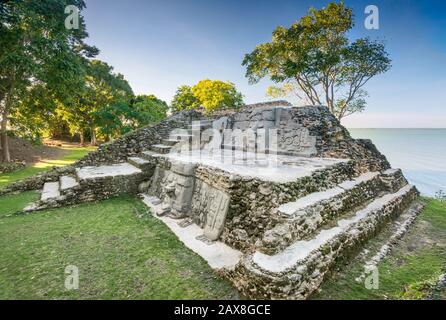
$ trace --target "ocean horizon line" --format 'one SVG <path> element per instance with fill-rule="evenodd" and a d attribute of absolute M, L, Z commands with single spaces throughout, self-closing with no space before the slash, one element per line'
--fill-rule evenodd
<path fill-rule="evenodd" d="M 405 130 L 409 129 L 420 130 L 418 129 L 431 130 L 445 130 L 446 128 L 446 127 L 345 127 L 348 129 L 391 129 L 398 130 L 405 129 Z"/>

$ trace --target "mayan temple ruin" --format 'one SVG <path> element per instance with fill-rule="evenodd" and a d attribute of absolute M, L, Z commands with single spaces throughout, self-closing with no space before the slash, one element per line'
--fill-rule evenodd
<path fill-rule="evenodd" d="M 149 212 L 168 226 L 185 245 L 206 260 L 215 271 L 229 280 L 245 297 L 263 299 L 305 299 L 314 292 L 337 264 L 357 254 L 367 241 L 375 237 L 380 230 L 402 216 L 416 211 L 418 191 L 408 183 L 400 170 L 391 168 L 387 160 L 369 140 L 355 139 L 324 106 L 295 107 L 283 101 L 244 106 L 238 110 L 219 110 L 210 116 L 193 109 L 182 111 L 157 124 L 134 131 L 112 142 L 103 145 L 72 166 L 57 169 L 11 185 L 3 192 L 42 189 L 41 200 L 29 205 L 25 210 L 32 211 L 109 198 L 123 193 L 138 194 L 149 208 Z"/>

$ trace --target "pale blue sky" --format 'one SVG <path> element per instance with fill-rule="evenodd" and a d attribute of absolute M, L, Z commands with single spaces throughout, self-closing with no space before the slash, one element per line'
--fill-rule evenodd
<path fill-rule="evenodd" d="M 245 69 L 241 65 L 244 54 L 248 53 L 258 44 L 270 40 L 273 29 L 279 25 L 288 26 L 305 14 L 311 5 L 320 8 L 330 1 L 283 0 L 268 1 L 228 0 L 224 1 L 208 0 L 86 0 L 87 8 L 84 12 L 90 37 L 88 42 L 97 46 L 101 51 L 99 58 L 114 66 L 116 71 L 124 74 L 136 93 L 152 93 L 169 102 L 178 86 L 184 84 L 191 85 L 204 78 L 232 81 L 245 96 L 245 102 L 250 103 L 268 100 L 264 93 L 270 84 L 267 80 L 255 85 L 249 85 L 245 76 Z M 390 0 L 368 1 L 344 1 L 355 10 L 356 25 L 350 34 L 351 38 L 366 36 L 385 41 L 394 65 L 389 72 L 370 81 L 366 88 L 370 94 L 367 110 L 362 114 L 348 118 L 343 123 L 350 127 L 446 127 L 446 1 Z M 367 30 L 363 27 L 364 9 L 369 4 L 377 5 L 380 11 L 380 30 Z"/>

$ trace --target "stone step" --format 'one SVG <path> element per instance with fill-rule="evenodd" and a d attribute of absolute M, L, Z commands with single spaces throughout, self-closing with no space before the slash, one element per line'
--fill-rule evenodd
<path fill-rule="evenodd" d="M 200 120 L 196 120 L 192 121 L 190 125 L 198 124 L 207 125 L 212 125 L 212 124 L 215 119 L 202 119 Z"/>
<path fill-rule="evenodd" d="M 59 182 L 46 182 L 43 187 L 42 193 L 41 196 L 41 201 L 45 201 L 52 200 L 59 198 L 61 195 L 60 193 Z"/>
<path fill-rule="evenodd" d="M 376 199 L 348 219 L 339 219 L 335 227 L 321 231 L 310 240 L 300 240 L 293 243 L 278 254 L 268 255 L 258 251 L 245 257 L 243 260 L 229 276 L 240 291 L 249 297 L 253 296 L 265 298 L 288 299 L 304 299 L 317 289 L 327 272 L 331 270 L 338 262 L 346 259 L 360 248 L 364 243 L 375 235 L 384 225 L 397 217 L 407 209 L 416 198 L 418 194 L 414 186 L 406 185 L 395 193 L 387 194 Z M 256 292 L 253 292 L 252 288 L 256 288 Z"/>
<path fill-rule="evenodd" d="M 171 133 L 169 136 L 169 140 L 186 141 L 193 138 L 191 137 L 194 136 L 190 133 L 183 133 L 179 134 Z"/>
<path fill-rule="evenodd" d="M 387 189 L 390 190 L 395 191 L 399 189 L 408 183 L 403 174 L 401 170 L 402 169 L 396 169 L 392 168 L 385 171 L 381 174 L 381 178 Z"/>
<path fill-rule="evenodd" d="M 149 148 L 153 151 L 161 154 L 165 154 L 169 153 L 172 148 L 172 146 L 160 144 L 155 144 L 157 145 L 153 145 Z"/>
<path fill-rule="evenodd" d="M 75 177 L 69 176 L 61 176 L 59 180 L 60 186 L 60 190 L 62 193 L 79 186 L 79 182 L 77 181 Z"/>
<path fill-rule="evenodd" d="M 172 146 L 179 142 L 181 140 L 173 139 L 163 139 L 162 142 L 162 144 L 170 146 Z"/>
<path fill-rule="evenodd" d="M 384 191 L 383 182 L 381 181 L 379 172 L 368 172 L 352 180 L 344 182 L 333 188 L 324 191 L 311 193 L 292 202 L 283 204 L 274 211 L 272 219 L 275 223 L 270 226 L 265 232 L 258 246 L 259 250 L 265 253 L 272 254 L 277 252 L 283 249 L 296 240 L 301 240 L 310 236 L 317 230 L 343 215 L 375 198 Z"/>
<path fill-rule="evenodd" d="M 143 151 L 140 156 L 145 159 L 150 161 L 151 160 L 155 159 L 153 158 L 163 157 L 163 155 L 156 152 L 149 150 L 145 150 L 147 151 Z"/>
<path fill-rule="evenodd" d="M 385 239 L 387 240 L 375 252 L 374 248 L 365 248 L 360 252 L 363 257 L 370 256 L 364 263 L 364 272 L 355 279 L 358 282 L 362 281 L 389 253 L 392 249 L 405 234 L 421 212 L 424 207 L 424 203 L 414 201 L 409 208 L 387 227 L 385 232 L 387 232 Z M 370 249 L 376 253 L 372 257 L 370 254 Z"/>
<path fill-rule="evenodd" d="M 154 164 L 153 163 L 153 162 L 147 159 L 139 157 L 129 157 L 127 160 L 129 164 L 130 164 L 142 170 L 146 170 L 152 168 Z"/>
<path fill-rule="evenodd" d="M 212 122 L 196 122 L 198 123 L 193 123 L 188 125 L 189 130 L 190 129 L 194 129 L 199 130 L 210 128 L 212 127 Z"/>
<path fill-rule="evenodd" d="M 136 167 L 129 163 L 121 163 L 117 164 L 98 166 L 89 166 L 75 169 L 77 176 L 80 181 L 85 180 L 89 180 L 93 179 L 113 177 L 120 176 L 129 176 L 142 173 L 142 170 Z"/>

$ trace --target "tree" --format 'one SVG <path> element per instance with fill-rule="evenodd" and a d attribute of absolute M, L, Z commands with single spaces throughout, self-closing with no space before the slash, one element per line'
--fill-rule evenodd
<path fill-rule="evenodd" d="M 42 136 L 61 123 L 55 123 L 54 112 L 57 106 L 57 100 L 53 94 L 42 84 L 38 84 L 31 87 L 26 94 L 21 95 L 22 98 L 18 101 L 16 106 L 11 112 L 9 118 L 10 127 L 14 129 L 14 134 L 21 137 L 34 142 L 37 143 L 41 141 Z"/>
<path fill-rule="evenodd" d="M 89 123 L 92 145 L 97 145 L 96 130 L 104 120 L 100 117 L 104 114 L 101 111 L 113 105 L 127 101 L 133 96 L 133 92 L 129 84 L 124 78 L 122 74 L 117 74 L 113 73 L 113 68 L 106 63 L 98 60 L 92 60 L 87 79 L 87 96 L 86 101 L 89 108 L 89 114 L 91 117 Z"/>
<path fill-rule="evenodd" d="M 355 112 L 362 111 L 366 104 L 365 98 L 368 94 L 362 88 L 371 78 L 390 69 L 390 60 L 383 44 L 363 37 L 350 43 L 346 33 L 353 27 L 353 19 L 352 10 L 341 3 L 330 3 L 327 7 L 320 10 L 310 8 L 308 15 L 303 17 L 288 28 L 280 26 L 273 33 L 271 42 L 258 45 L 253 51 L 245 56 L 242 64 L 246 67 L 246 75 L 251 83 L 256 83 L 265 76 L 269 76 L 272 81 L 285 84 L 283 87 L 269 89 L 269 95 L 278 96 L 294 93 L 300 98 L 313 105 L 321 105 L 326 104 L 332 113 L 340 119 Z"/>
<path fill-rule="evenodd" d="M 176 112 L 187 109 L 193 109 L 199 106 L 199 102 L 197 98 L 194 94 L 192 90 L 192 87 L 185 85 L 183 85 L 178 88 L 174 96 L 171 105 L 173 113 L 174 112 Z"/>
<path fill-rule="evenodd" d="M 110 104 L 103 108 L 97 111 L 96 115 L 98 122 L 99 133 L 105 137 L 110 137 L 114 138 L 135 129 L 154 123 L 159 122 L 167 116 L 167 111 L 168 107 L 167 103 L 157 98 L 153 95 L 140 95 L 130 99 L 129 101 L 125 101 L 121 100 L 116 103 Z"/>
<path fill-rule="evenodd" d="M 83 71 L 81 67 L 84 57 L 92 57 L 97 54 L 98 50 L 85 44 L 83 40 L 88 36 L 85 30 L 84 18 L 79 14 L 79 29 L 67 29 L 64 24 L 66 16 L 64 10 L 67 5 L 74 5 L 81 11 L 85 6 L 84 0 L 42 0 L 38 1 L 28 0 L 13 0 L 1 3 L 0 28 L 0 100 L 2 161 L 10 162 L 8 141 L 6 132 L 10 115 L 16 112 L 23 104 L 18 103 L 30 92 L 30 88 L 39 85 L 62 98 L 70 94 L 72 85 L 81 79 Z"/>
<path fill-rule="evenodd" d="M 243 103 L 243 98 L 242 94 L 237 91 L 234 84 L 230 82 L 225 82 L 217 80 L 201 80 L 191 89 L 194 95 L 207 112 L 211 112 L 216 109 L 221 108 L 236 108 L 240 107 Z"/>
<path fill-rule="evenodd" d="M 116 127 L 114 109 L 127 103 L 133 96 L 133 92 L 129 84 L 124 78 L 122 74 L 117 74 L 113 72 L 113 68 L 106 63 L 99 60 L 92 60 L 87 62 L 85 77 L 83 86 L 79 87 L 76 95 L 65 104 L 61 104 L 58 113 L 69 123 L 72 134 L 79 133 L 82 143 L 86 130 L 90 130 L 91 145 L 97 145 L 97 132 L 100 127 L 104 127 L 101 132 L 107 139 L 115 133 Z"/>
<path fill-rule="evenodd" d="M 131 101 L 132 111 L 133 112 L 132 117 L 130 117 L 133 121 L 133 129 L 139 128 L 145 126 L 149 124 L 156 123 L 166 118 L 167 114 L 168 106 L 166 102 L 157 98 L 153 95 L 138 95 Z"/>
<path fill-rule="evenodd" d="M 172 101 L 172 108 L 174 112 L 185 109 L 191 109 L 203 106 L 206 112 L 211 112 L 216 109 L 221 108 L 237 108 L 243 105 L 243 95 L 237 91 L 233 83 L 216 80 L 208 80 L 202 80 L 192 87 L 186 85 L 179 87 Z"/>

